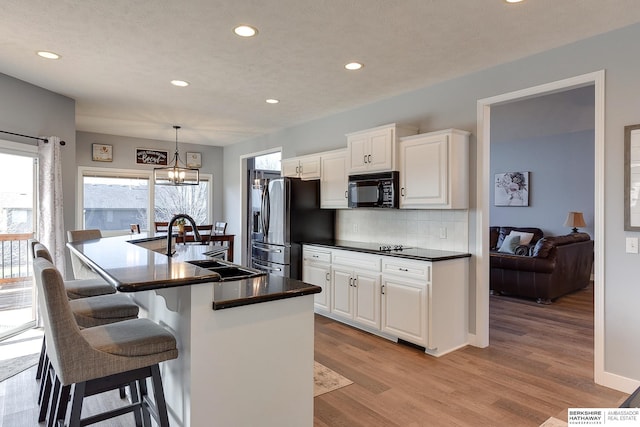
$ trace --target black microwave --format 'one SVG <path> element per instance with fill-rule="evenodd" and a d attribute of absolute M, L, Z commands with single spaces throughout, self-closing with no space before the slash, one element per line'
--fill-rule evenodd
<path fill-rule="evenodd" d="M 398 208 L 399 204 L 399 173 L 396 171 L 381 173 L 357 175 L 349 176 L 348 185 L 348 206 L 351 208 Z"/>

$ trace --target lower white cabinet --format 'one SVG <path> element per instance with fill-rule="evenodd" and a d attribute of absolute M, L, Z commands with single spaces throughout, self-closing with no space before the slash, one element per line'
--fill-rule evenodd
<path fill-rule="evenodd" d="M 343 267 L 332 267 L 332 274 L 331 295 L 332 299 L 331 310 L 336 316 L 342 317 L 373 328 L 380 328 L 380 273 L 358 271 Z"/>
<path fill-rule="evenodd" d="M 405 281 L 399 278 L 385 277 L 382 282 L 382 318 L 381 331 L 416 344 L 428 347 L 428 297 L 430 284 Z"/>
<path fill-rule="evenodd" d="M 314 295 L 314 304 L 316 312 L 330 312 L 331 290 L 331 268 L 330 263 L 331 255 L 330 251 L 318 250 L 305 246 L 303 250 L 303 267 L 302 280 L 307 283 L 313 284 L 322 288 L 321 292 Z"/>
<path fill-rule="evenodd" d="M 394 341 L 399 339 L 424 347 L 427 354 L 440 356 L 464 346 L 468 343 L 468 258 L 459 258 L 431 262 L 322 247 L 304 245 L 303 281 L 323 287 L 323 296 L 316 299 L 316 312 Z"/>

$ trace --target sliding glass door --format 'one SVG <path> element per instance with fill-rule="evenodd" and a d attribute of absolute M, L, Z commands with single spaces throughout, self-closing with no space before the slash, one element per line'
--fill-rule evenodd
<path fill-rule="evenodd" d="M 35 325 L 37 309 L 32 271 L 31 255 L 28 246 L 28 240 L 34 236 L 36 220 L 36 189 L 37 164 L 35 148 L 31 146 L 0 141 L 0 162 L 3 166 L 3 175 L 11 179 L 0 180 L 0 340 Z"/>

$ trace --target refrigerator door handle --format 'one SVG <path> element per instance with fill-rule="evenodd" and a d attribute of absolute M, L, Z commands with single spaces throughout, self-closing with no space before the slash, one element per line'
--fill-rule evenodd
<path fill-rule="evenodd" d="M 254 246 L 252 247 L 256 250 L 259 250 L 264 252 L 273 253 L 282 253 L 282 250 L 280 249 L 273 249 L 265 248 L 258 246 Z"/>
<path fill-rule="evenodd" d="M 265 239 L 267 239 L 269 229 L 270 213 L 270 202 L 269 197 L 268 184 L 263 187 L 262 202 L 262 208 L 261 206 L 262 214 L 262 218 L 263 234 Z"/>
<path fill-rule="evenodd" d="M 282 272 L 282 269 L 280 268 L 272 268 L 265 265 L 261 264 L 254 260 L 253 265 L 254 268 L 265 271 L 270 272 L 268 273 L 275 272 Z"/>

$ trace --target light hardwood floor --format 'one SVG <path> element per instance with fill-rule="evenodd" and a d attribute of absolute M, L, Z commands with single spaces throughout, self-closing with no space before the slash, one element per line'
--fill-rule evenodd
<path fill-rule="evenodd" d="M 433 358 L 417 350 L 367 334 L 320 316 L 316 316 L 316 360 L 352 380 L 354 384 L 315 398 L 315 427 L 436 426 L 538 426 L 551 416 L 566 420 L 566 409 L 572 407 L 616 407 L 625 400 L 626 394 L 595 385 L 593 381 L 593 291 L 589 289 L 574 293 L 547 306 L 507 297 L 490 297 L 490 347 L 483 349 L 468 347 L 439 358 Z"/>
<path fill-rule="evenodd" d="M 368 334 L 320 316 L 316 316 L 315 355 L 317 361 L 351 379 L 354 384 L 315 398 L 315 427 L 472 426 L 538 426 L 551 416 L 566 420 L 566 409 L 570 407 L 617 407 L 628 395 L 593 384 L 593 292 L 585 289 L 564 298 L 549 306 L 505 297 L 491 297 L 490 346 L 485 349 L 468 347 L 439 358 L 431 357 L 415 349 Z M 35 367 L 0 383 L 0 427 L 36 426 L 37 411 Z M 128 418 L 121 417 L 121 422 L 108 421 L 97 425 L 107 426 L 132 425 Z M 90 413 L 105 405 L 95 400 L 87 408 Z M 115 392 L 106 403 L 109 407 L 118 400 Z"/>

